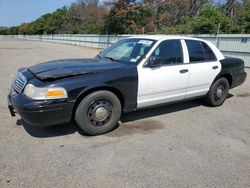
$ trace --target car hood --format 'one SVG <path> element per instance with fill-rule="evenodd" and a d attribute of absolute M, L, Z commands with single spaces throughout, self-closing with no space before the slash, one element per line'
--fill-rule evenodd
<path fill-rule="evenodd" d="M 28 70 L 32 72 L 35 76 L 42 80 L 50 79 L 54 79 L 72 76 L 79 75 L 87 74 L 114 69 L 117 69 L 124 68 L 128 65 L 122 63 L 114 62 L 110 60 L 106 59 L 101 59 L 95 58 L 93 59 L 73 59 L 57 60 L 39 64 L 29 67 Z"/>

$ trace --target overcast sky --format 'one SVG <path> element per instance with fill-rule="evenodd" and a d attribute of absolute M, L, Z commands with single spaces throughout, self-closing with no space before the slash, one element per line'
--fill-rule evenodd
<path fill-rule="evenodd" d="M 24 22 L 29 22 L 35 20 L 42 15 L 46 13 L 50 13 L 61 7 L 66 6 L 64 5 L 69 6 L 75 0 L 0 0 L 0 26 L 13 26 L 18 25 Z"/>

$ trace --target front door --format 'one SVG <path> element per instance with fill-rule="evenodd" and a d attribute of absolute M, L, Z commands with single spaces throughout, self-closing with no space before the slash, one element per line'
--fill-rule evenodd
<path fill-rule="evenodd" d="M 138 108 L 146 107 L 148 106 L 166 103 L 174 101 L 181 100 L 185 98 L 189 75 L 189 64 L 184 64 L 184 58 L 182 45 L 180 40 L 176 39 L 171 40 L 166 40 L 160 43 L 158 47 L 157 47 L 150 56 L 157 60 L 161 62 L 159 66 L 153 67 L 145 66 L 138 67 Z"/>

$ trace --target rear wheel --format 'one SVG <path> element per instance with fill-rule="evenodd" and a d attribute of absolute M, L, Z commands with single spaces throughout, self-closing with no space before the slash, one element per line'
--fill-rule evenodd
<path fill-rule="evenodd" d="M 75 116 L 75 120 L 79 127 L 86 133 L 90 135 L 96 135 L 103 134 L 110 131 L 114 129 L 118 122 L 120 118 L 121 114 L 121 104 L 117 96 L 113 93 L 109 91 L 103 90 L 99 91 L 97 91 L 90 94 L 83 99 L 82 100 L 79 104 L 76 110 Z"/>
<path fill-rule="evenodd" d="M 205 102 L 209 105 L 214 107 L 222 105 L 226 99 L 228 95 L 229 89 L 229 83 L 227 79 L 223 77 L 224 78 L 220 78 L 214 82 L 210 88 L 210 89 L 205 98 Z"/>

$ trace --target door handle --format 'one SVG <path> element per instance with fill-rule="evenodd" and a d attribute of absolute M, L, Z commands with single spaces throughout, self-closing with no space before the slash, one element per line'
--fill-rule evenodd
<path fill-rule="evenodd" d="M 188 69 L 183 69 L 179 71 L 181 74 L 187 73 L 188 71 Z"/>
<path fill-rule="evenodd" d="M 218 66 L 213 66 L 212 69 L 214 70 L 218 69 Z"/>

